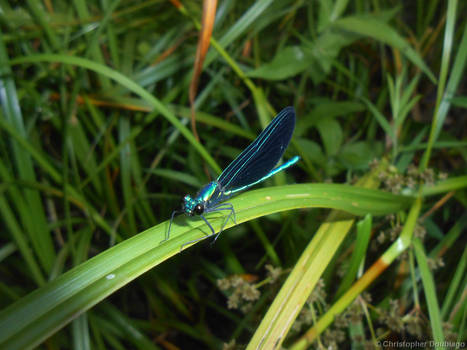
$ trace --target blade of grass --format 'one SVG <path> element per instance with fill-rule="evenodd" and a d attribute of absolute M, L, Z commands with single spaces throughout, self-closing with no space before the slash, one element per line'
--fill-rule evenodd
<path fill-rule="evenodd" d="M 383 21 L 375 18 L 367 17 L 359 17 L 356 16 L 352 17 L 341 18 L 334 23 L 334 26 L 339 29 L 367 36 L 398 49 L 411 61 L 428 76 L 430 80 L 434 83 L 436 82 L 436 78 L 420 56 L 409 44 L 406 40 L 399 35 L 395 29 Z"/>
<path fill-rule="evenodd" d="M 353 252 L 349 267 L 336 293 L 336 297 L 340 297 L 351 285 L 357 276 L 357 272 L 364 261 L 370 239 L 371 234 L 372 218 L 370 215 L 366 215 L 365 218 L 357 223 L 357 235 L 355 244 L 355 248 Z"/>
<path fill-rule="evenodd" d="M 450 178 L 446 179 L 447 180 L 440 181 L 432 185 L 424 185 L 422 188 L 422 192 L 423 196 L 429 196 L 441 194 L 452 191 L 455 191 L 467 187 L 467 174 L 466 176 L 462 176 Z"/>
<path fill-rule="evenodd" d="M 44 285 L 46 281 L 41 270 L 37 260 L 32 252 L 24 235 L 17 221 L 13 212 L 6 201 L 3 195 L 0 195 L 0 212 L 2 217 L 2 221 L 9 230 L 12 239 L 18 247 L 25 262 L 28 267 L 33 278 L 39 287 Z"/>
<path fill-rule="evenodd" d="M 457 1 L 453 0 L 448 0 L 447 18 L 445 36 L 448 42 L 444 43 L 441 67 L 440 80 L 443 79 L 442 84 L 438 85 L 437 98 L 435 109 L 431 126 L 430 135 L 428 141 L 428 146 L 422 158 L 419 169 L 424 170 L 428 165 L 433 145 L 437 139 L 451 105 L 451 100 L 455 93 L 461 80 L 465 76 L 464 72 L 467 59 L 467 23 L 465 24 L 462 36 L 455 60 L 450 73 L 449 80 L 446 86 L 447 72 L 452 49 L 452 41 L 454 37 L 454 29 L 456 13 Z"/>
<path fill-rule="evenodd" d="M 85 68 L 106 76 L 116 81 L 148 102 L 171 123 L 175 126 L 190 143 L 200 154 L 203 159 L 217 172 L 220 173 L 220 168 L 214 160 L 202 145 L 196 141 L 192 134 L 175 116 L 164 104 L 146 90 L 124 75 L 108 67 L 92 61 L 78 57 L 70 56 L 47 54 L 40 54 L 31 56 L 17 58 L 11 61 L 12 64 L 34 63 L 43 62 L 60 63 L 73 65 Z"/>
<path fill-rule="evenodd" d="M 47 226 L 47 222 L 42 201 L 38 192 L 30 189 L 26 189 L 22 192 L 25 198 L 24 205 L 24 209 L 20 212 L 29 214 L 22 217 L 22 222 L 25 226 L 27 235 L 32 243 L 36 254 L 43 269 L 48 272 L 52 266 L 55 256 L 51 234 Z M 14 75 L 9 64 L 9 59 L 6 47 L 3 40 L 3 35 L 0 31 L 0 106 L 2 110 L 0 117 L 2 124 L 7 125 L 22 137 L 27 138 L 27 135 L 18 97 L 15 81 L 13 79 Z M 15 166 L 16 177 L 22 180 L 35 182 L 36 178 L 34 167 L 30 154 L 18 144 L 17 140 L 10 139 Z M 36 213 L 32 216 L 28 213 Z M 25 234 L 21 230 L 20 234 Z"/>
<path fill-rule="evenodd" d="M 269 308 L 260 325 L 248 345 L 246 349 L 272 349 L 279 348 L 305 302 L 309 296 L 329 262 L 335 252 L 349 231 L 353 224 L 353 218 L 337 211 L 333 211 L 319 228 L 312 240 L 308 245 L 295 265 L 293 270 L 282 287 L 279 293 L 275 298 L 273 303 Z"/>
<path fill-rule="evenodd" d="M 132 159 L 133 155 L 130 143 L 124 143 L 125 146 L 120 149 L 120 167 L 123 195 L 124 202 L 127 209 L 126 212 L 126 218 L 128 219 L 129 235 L 133 235 L 137 233 L 134 209 L 130 203 L 134 195 L 133 190 L 131 172 Z M 129 119 L 122 116 L 119 120 L 119 138 L 121 145 L 130 135 L 131 125 Z"/>
<path fill-rule="evenodd" d="M 50 43 L 54 51 L 59 51 L 61 46 L 60 41 L 57 36 L 56 33 L 50 25 L 50 21 L 48 20 L 46 15 L 43 10 L 43 6 L 39 6 L 39 3 L 33 0 L 27 0 L 28 7 L 32 15 L 45 33 L 49 43 Z M 48 51 L 47 46 L 49 46 L 45 44 L 45 51 Z"/>
<path fill-rule="evenodd" d="M 289 348 L 293 350 L 305 349 L 334 321 L 335 317 L 346 309 L 356 297 L 368 287 L 404 250 L 408 248 L 411 242 L 411 238 L 420 212 L 422 200 L 418 198 L 413 203 L 403 229 L 400 236 L 390 247 L 365 273 L 341 298 L 334 303 L 331 307 L 319 320 L 315 325 L 311 328 L 298 340 Z"/>
<path fill-rule="evenodd" d="M 421 242 L 418 238 L 414 238 L 413 243 L 414 250 L 417 262 L 420 270 L 420 274 L 428 307 L 429 317 L 434 343 L 439 345 L 435 345 L 435 349 L 442 349 L 445 347 L 441 345 L 444 341 L 445 340 L 442 327 L 441 315 L 437 298 L 435 285 L 432 273 L 429 268 L 426 256 Z"/>
<path fill-rule="evenodd" d="M 338 211 L 332 211 L 325 222 L 321 224 L 316 234 L 301 255 L 263 319 L 249 343 L 247 349 L 272 349 L 279 348 L 286 336 L 289 330 L 322 274 L 338 250 L 340 244 L 350 230 L 355 220 L 353 217 Z M 379 185 L 377 174 L 388 165 L 386 161 L 382 163 L 358 182 L 358 186 L 363 186 L 368 188 L 354 187 L 354 190 L 360 189 L 367 191 Z"/>
<path fill-rule="evenodd" d="M 105 61 L 103 54 L 97 44 L 99 39 L 100 33 L 105 27 L 105 23 L 110 19 L 111 11 L 107 11 L 105 17 L 101 21 L 100 25 L 95 29 L 94 33 L 87 31 L 84 34 L 87 40 L 87 46 L 85 56 L 91 56 L 93 60 L 97 63 L 103 64 Z M 90 20 L 91 16 L 88 10 L 86 1 L 74 1 L 73 3 L 77 14 L 81 22 L 86 26 L 88 21 Z M 111 89 L 111 84 L 107 76 L 103 75 L 98 75 L 99 84 L 105 89 Z M 112 10 L 115 8 L 114 5 L 118 5 L 119 0 L 115 0 L 111 6 Z"/>
<path fill-rule="evenodd" d="M 181 218 L 174 221 L 170 239 L 162 244 L 158 244 L 165 235 L 168 223 L 164 222 L 109 249 L 58 277 L 44 287 L 32 293 L 11 305 L 0 313 L 0 347 L 14 346 L 18 348 L 30 347 L 38 344 L 74 318 L 143 273 L 178 253 L 182 244 L 205 236 L 208 228 L 202 219 L 185 220 L 185 225 L 180 226 Z M 328 207 L 341 210 L 346 210 L 353 214 L 360 215 L 371 213 L 375 215 L 382 215 L 399 211 L 408 206 L 413 199 L 380 191 L 341 185 L 326 184 L 322 185 L 305 184 L 268 188 L 247 192 L 231 200 L 236 210 L 238 224 L 265 215 L 295 208 Z M 208 217 L 215 230 L 219 230 L 223 222 L 223 217 L 214 213 Z M 234 226 L 231 220 L 225 228 Z"/>
<path fill-rule="evenodd" d="M 449 314 L 452 310 L 453 305 L 455 300 L 461 300 L 460 294 L 464 291 L 465 285 L 466 284 L 462 284 L 463 279 L 467 276 L 467 246 L 459 260 L 459 262 L 456 267 L 454 275 L 451 280 L 447 293 L 444 298 L 442 305 L 441 312 L 441 319 L 446 320 Z"/>
<path fill-rule="evenodd" d="M 32 145 L 14 129 L 8 124 L 0 118 L 0 126 L 4 128 L 18 143 L 21 147 L 25 149 L 29 154 L 47 173 L 57 183 L 61 183 L 62 179 L 61 174 L 51 165 L 43 154 Z M 68 192 L 71 201 L 75 201 L 79 204 L 80 208 L 86 208 L 95 221 L 105 232 L 109 233 L 113 232 L 111 228 L 95 208 L 92 207 L 89 202 L 82 197 L 77 190 L 70 186 Z M 27 181 L 25 182 L 35 184 L 37 181 Z"/>

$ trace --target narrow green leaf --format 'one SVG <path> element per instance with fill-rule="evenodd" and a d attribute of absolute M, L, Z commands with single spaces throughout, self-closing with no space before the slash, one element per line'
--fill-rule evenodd
<path fill-rule="evenodd" d="M 455 106 L 465 108 L 467 108 L 467 96 L 458 96 L 460 97 L 455 97 L 451 99 L 451 103 Z"/>
<path fill-rule="evenodd" d="M 361 17 L 356 16 L 350 17 L 342 18 L 334 22 L 334 26 L 339 29 L 369 37 L 399 49 L 402 53 L 427 75 L 434 84 L 436 82 L 436 78 L 418 53 L 411 47 L 407 41 L 403 38 L 389 25 L 382 20 L 370 17 Z"/>
<path fill-rule="evenodd" d="M 341 128 L 339 122 L 332 118 L 326 118 L 318 122 L 316 126 L 319 132 L 324 145 L 325 150 L 327 156 L 334 156 L 338 153 L 342 143 L 343 139 L 343 133 Z"/>
<path fill-rule="evenodd" d="M 305 53 L 301 46 L 292 46 L 291 47 L 287 47 L 280 51 L 278 53 L 271 62 L 262 65 L 258 68 L 251 71 L 247 72 L 247 76 L 255 78 L 261 78 L 269 80 L 282 80 L 293 76 L 305 70 L 311 64 L 310 59 Z"/>
<path fill-rule="evenodd" d="M 151 104 L 154 109 L 158 111 L 172 123 L 192 145 L 215 171 L 220 173 L 220 168 L 211 156 L 201 144 L 197 142 L 193 135 L 175 116 L 164 104 L 146 90 L 127 77 L 115 70 L 108 67 L 92 61 L 78 57 L 70 56 L 47 54 L 42 55 L 36 55 L 25 57 L 17 58 L 11 61 L 12 64 L 44 62 L 57 62 L 74 65 L 89 69 L 106 76 L 116 81 L 131 91 L 137 94 Z"/>
<path fill-rule="evenodd" d="M 35 251 L 44 270 L 49 271 L 55 258 L 55 254 L 51 235 L 48 229 L 44 206 L 38 191 L 27 189 L 22 192 L 25 198 L 24 204 L 27 208 L 28 216 L 22 218 L 29 239 L 32 243 Z M 2 32 L 0 31 L 0 107 L 2 111 L 0 114 L 0 120 L 3 128 L 8 128 L 23 138 L 27 138 L 25 125 L 21 109 L 13 73 L 11 69 L 7 49 L 4 42 Z M 9 140 L 14 158 L 15 171 L 18 173 L 17 177 L 22 180 L 36 182 L 36 176 L 33 163 L 29 151 L 22 148 L 17 139 L 10 138 Z M 35 215 L 29 215 L 29 213 L 35 213 Z"/>
<path fill-rule="evenodd" d="M 458 263 L 454 271 L 454 275 L 451 280 L 447 293 L 444 298 L 442 302 L 441 315 L 443 320 L 446 320 L 453 307 L 454 301 L 458 301 L 462 299 L 462 293 L 464 292 L 465 284 L 462 283 L 467 275 L 467 247 L 465 247 L 462 256 L 458 259 Z"/>
<path fill-rule="evenodd" d="M 465 76 L 465 66 L 467 62 L 467 22 L 464 27 L 461 40 L 458 49 L 446 87 L 446 89 L 443 93 L 443 97 L 438 107 L 435 112 L 428 142 L 428 147 L 422 159 L 421 165 L 422 169 L 426 168 L 431 154 L 431 149 L 434 143 L 437 139 L 442 128 L 446 117 L 451 107 L 451 100 L 454 96 L 458 88 L 459 84 Z"/>
<path fill-rule="evenodd" d="M 414 238 L 413 243 L 414 250 L 417 262 L 420 270 L 420 274 L 428 307 L 429 317 L 434 340 L 436 344 L 442 344 L 445 340 L 442 327 L 442 323 L 440 311 L 436 293 L 436 288 L 432 273 L 429 268 L 426 256 L 422 244 L 418 238 Z M 446 347 L 439 345 L 435 345 L 435 349 L 443 349 Z"/>
<path fill-rule="evenodd" d="M 422 189 L 422 194 L 425 196 L 440 194 L 465 188 L 467 187 L 467 174 L 466 176 L 462 176 L 450 178 L 446 179 L 447 180 L 440 181 L 434 184 L 424 185 Z"/>
<path fill-rule="evenodd" d="M 80 314 L 143 273 L 180 252 L 180 248 L 184 243 L 205 237 L 205 233 L 210 231 L 201 218 L 189 219 L 183 217 L 174 220 L 170 239 L 162 244 L 158 244 L 166 234 L 168 221 L 147 230 L 111 248 L 60 276 L 42 288 L 32 293 L 11 305 L 0 313 L 0 347 L 4 348 L 9 346 L 18 348 L 31 347 L 38 344 Z M 326 184 L 304 184 L 266 188 L 248 192 L 233 198 L 231 202 L 236 210 L 237 224 L 265 215 L 290 209 L 320 207 L 339 209 L 357 215 L 369 213 L 373 215 L 383 215 L 396 212 L 408 206 L 413 201 L 411 197 L 400 196 L 381 191 L 344 185 Z M 223 223 L 224 217 L 218 213 L 211 213 L 207 217 L 214 229 L 218 231 Z M 233 226 L 233 221 L 228 221 L 226 228 Z"/>
<path fill-rule="evenodd" d="M 371 215 L 366 215 L 365 218 L 357 223 L 357 235 L 354 247 L 355 247 L 350 261 L 350 264 L 336 294 L 337 298 L 341 296 L 351 285 L 354 280 L 358 277 L 357 274 L 358 270 L 362 265 L 364 261 L 371 235 L 372 219 Z"/>
<path fill-rule="evenodd" d="M 362 96 L 361 100 L 365 103 L 372 114 L 375 118 L 378 123 L 385 132 L 387 134 L 394 140 L 395 139 L 395 135 L 393 130 L 391 126 L 385 117 L 377 108 L 372 102 L 367 99 L 363 97 Z"/>

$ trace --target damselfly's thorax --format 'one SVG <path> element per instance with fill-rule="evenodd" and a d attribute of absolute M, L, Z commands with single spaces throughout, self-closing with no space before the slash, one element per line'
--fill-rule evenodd
<path fill-rule="evenodd" d="M 197 194 L 194 198 L 187 194 L 183 199 L 182 208 L 183 212 L 191 216 L 196 215 L 200 215 L 204 212 L 206 208 L 210 203 L 213 198 L 218 196 L 214 195 L 220 191 L 219 186 L 220 188 L 219 182 L 213 181 L 203 187 Z"/>

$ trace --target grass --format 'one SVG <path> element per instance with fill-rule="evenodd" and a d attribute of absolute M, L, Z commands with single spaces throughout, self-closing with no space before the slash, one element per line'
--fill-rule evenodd
<path fill-rule="evenodd" d="M 466 268 L 466 191 L 465 76 L 467 53 L 466 3 L 459 1 L 354 1 L 314 2 L 261 0 L 251 4 L 226 0 L 218 3 L 215 23 L 205 59 L 195 61 L 199 35 L 210 21 L 202 21 L 203 6 L 198 2 L 128 1 L 87 2 L 78 0 L 71 3 L 57 1 L 13 3 L 1 2 L 0 63 L 0 348 L 233 349 L 377 348 L 390 346 L 389 341 L 430 342 L 432 348 L 440 349 L 465 343 L 467 337 Z M 288 105 L 294 105 L 298 122 L 285 158 L 300 155 L 300 163 L 263 184 L 232 199 L 238 222 L 230 221 L 214 245 L 204 240 L 180 249 L 184 243 L 204 237 L 210 230 L 200 218 L 176 217 L 169 240 L 162 243 L 172 211 L 180 206 L 180 199 L 217 176 L 271 120 L 276 112 Z M 223 216 L 213 212 L 207 217 L 217 231 L 221 228 Z M 193 71 L 201 73 L 197 87 L 192 85 Z M 192 119 L 189 100 L 193 97 L 196 116 Z"/>

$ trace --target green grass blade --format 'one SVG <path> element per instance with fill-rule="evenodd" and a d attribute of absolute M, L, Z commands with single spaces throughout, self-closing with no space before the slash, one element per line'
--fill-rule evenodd
<path fill-rule="evenodd" d="M 38 192 L 34 190 L 26 189 L 23 192 L 28 212 L 36 214 L 22 217 L 30 240 L 33 243 L 34 249 L 44 270 L 49 271 L 55 258 L 55 254 L 51 235 L 48 229 L 44 206 Z M 0 106 L 2 110 L 0 114 L 0 119 L 3 127 L 7 126 L 26 139 L 27 137 L 25 125 L 18 98 L 18 94 L 9 61 L 7 50 L 3 40 L 3 36 L 0 31 Z M 36 176 L 33 163 L 29 152 L 21 147 L 15 139 L 10 141 L 15 165 L 14 173 L 18 173 L 17 177 L 23 180 L 28 181 L 35 182 Z"/>
<path fill-rule="evenodd" d="M 421 167 L 423 169 L 427 167 L 431 154 L 431 150 L 435 141 L 436 141 L 438 137 L 451 106 L 451 100 L 455 95 L 460 83 L 465 76 L 465 68 L 467 61 L 467 22 L 464 27 L 462 35 L 455 60 L 454 61 L 447 85 L 445 91 L 442 91 L 443 96 L 440 102 L 438 101 L 435 109 L 435 113 L 433 117 L 432 125 L 428 142 L 428 146 L 422 158 Z M 452 7 L 455 1 L 450 1 L 449 5 L 450 11 L 449 13 L 452 17 Z M 443 58 L 447 59 L 450 56 L 443 54 Z M 453 48 L 449 46 L 445 49 L 450 50 Z M 445 33 L 450 37 L 453 33 Z"/>
<path fill-rule="evenodd" d="M 350 261 L 350 265 L 336 293 L 336 297 L 340 297 L 351 285 L 354 280 L 358 277 L 357 274 L 358 270 L 364 261 L 367 251 L 370 240 L 371 234 L 372 218 L 370 215 L 366 215 L 364 219 L 357 223 L 357 235 L 355 244 L 355 248 L 353 252 L 352 257 Z"/>
<path fill-rule="evenodd" d="M 416 237 L 413 242 L 414 251 L 419 268 L 424 291 L 428 307 L 429 317 L 434 340 L 436 344 L 441 344 L 445 340 L 442 327 L 441 315 L 437 298 L 435 285 L 433 275 L 428 266 L 427 259 L 421 241 Z M 445 347 L 440 345 L 435 345 L 435 348 L 440 350 Z"/>
<path fill-rule="evenodd" d="M 220 168 L 203 146 L 195 139 L 193 135 L 175 116 L 164 104 L 146 90 L 124 75 L 115 70 L 101 64 L 85 59 L 79 57 L 47 54 L 36 55 L 18 58 L 10 62 L 14 64 L 49 62 L 54 63 L 58 62 L 77 66 L 91 70 L 108 77 L 112 79 L 150 103 L 151 106 L 160 113 L 182 133 L 185 137 L 215 171 L 220 173 Z"/>
<path fill-rule="evenodd" d="M 422 192 L 423 196 L 430 196 L 445 193 L 450 191 L 454 191 L 465 188 L 467 187 L 467 175 L 465 176 L 461 176 L 457 177 L 449 178 L 443 181 L 440 181 L 432 185 L 423 185 Z"/>
<path fill-rule="evenodd" d="M 397 48 L 410 60 L 429 77 L 432 82 L 435 83 L 436 79 L 434 75 L 418 53 L 412 48 L 406 40 L 399 35 L 395 29 L 383 21 L 375 18 L 367 17 L 348 17 L 337 20 L 334 24 L 337 28 L 369 37 L 391 46 Z"/>
<path fill-rule="evenodd" d="M 311 328 L 298 340 L 289 348 L 296 350 L 304 349 L 316 339 L 318 335 L 324 331 L 335 319 L 336 315 L 342 313 L 353 301 L 361 293 L 397 258 L 400 254 L 410 246 L 412 235 L 419 216 L 422 202 L 418 197 L 412 204 L 407 219 L 400 236 L 387 250 L 365 273 L 342 297 L 337 300 L 325 314 L 321 316 L 317 323 Z"/>
<path fill-rule="evenodd" d="M 184 243 L 204 237 L 209 231 L 202 219 L 188 220 L 183 216 L 174 221 L 170 239 L 162 244 L 158 244 L 163 238 L 167 229 L 167 222 L 162 223 L 111 248 L 60 276 L 44 287 L 30 294 L 0 313 L 0 347 L 5 348 L 12 346 L 21 347 L 36 345 L 81 313 L 88 309 L 113 292 L 148 270 L 180 252 L 180 248 Z M 291 209 L 320 207 L 344 210 L 356 215 L 370 213 L 374 215 L 382 215 L 399 211 L 408 206 L 413 199 L 380 191 L 341 185 L 327 184 L 323 185 L 303 184 L 260 189 L 242 194 L 231 201 L 236 209 L 237 224 L 265 215 Z M 224 217 L 213 212 L 208 218 L 215 230 L 219 230 Z M 234 223 L 228 222 L 226 228 L 231 227 Z"/>
<path fill-rule="evenodd" d="M 451 313 L 454 302 L 462 299 L 461 295 L 464 291 L 465 285 L 461 282 L 467 277 L 467 247 L 466 247 L 456 267 L 454 275 L 451 280 L 447 293 L 442 303 L 441 314 L 442 320 L 446 320 L 450 311 Z"/>

